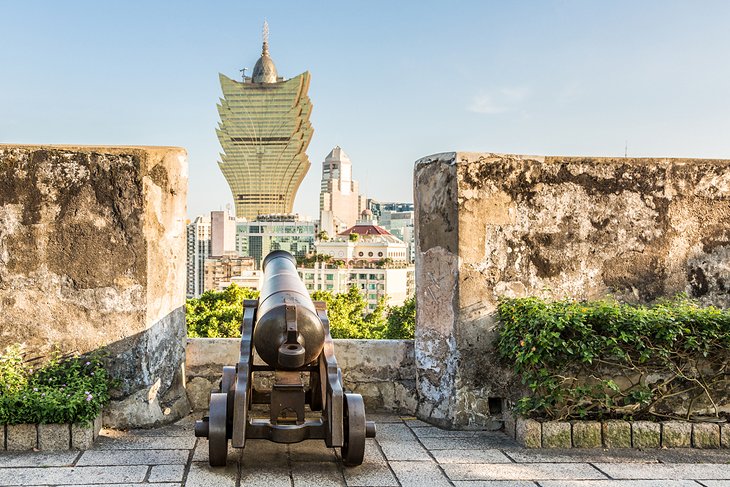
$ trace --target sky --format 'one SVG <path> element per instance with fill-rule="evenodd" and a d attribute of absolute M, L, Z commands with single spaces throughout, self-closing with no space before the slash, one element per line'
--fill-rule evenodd
<path fill-rule="evenodd" d="M 353 160 L 353 175 L 365 196 L 383 201 L 413 201 L 412 175 L 414 162 L 420 157 L 452 150 L 526 154 L 613 156 L 730 158 L 730 1 L 615 0 L 465 1 L 232 1 L 0 1 L 0 143 L 136 145 L 169 145 L 187 148 L 189 165 L 188 217 L 192 217 L 233 204 L 230 190 L 217 165 L 221 149 L 216 137 L 219 72 L 237 79 L 243 66 L 250 72 L 261 52 L 261 28 L 265 18 L 270 26 L 270 52 L 280 75 L 289 78 L 309 70 L 314 135 L 307 152 L 312 165 L 298 193 L 293 210 L 317 219 L 322 160 L 335 145 L 341 146 Z"/>

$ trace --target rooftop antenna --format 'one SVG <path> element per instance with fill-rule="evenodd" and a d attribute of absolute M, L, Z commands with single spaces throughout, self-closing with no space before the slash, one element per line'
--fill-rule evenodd
<path fill-rule="evenodd" d="M 265 19 L 264 22 L 262 31 L 263 45 L 263 52 L 264 54 L 268 54 L 268 50 L 269 30 L 268 23 Z"/>
<path fill-rule="evenodd" d="M 627 139 L 625 142 L 625 152 L 624 157 L 627 158 L 628 146 Z"/>
<path fill-rule="evenodd" d="M 239 70 L 242 74 L 242 80 L 245 81 L 246 77 L 245 78 L 245 73 L 248 68 L 245 67 Z"/>

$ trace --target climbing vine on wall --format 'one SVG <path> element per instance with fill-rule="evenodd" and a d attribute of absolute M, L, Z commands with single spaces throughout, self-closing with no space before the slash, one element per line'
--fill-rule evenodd
<path fill-rule="evenodd" d="M 697 413 L 714 416 L 721 415 L 719 402 L 730 403 L 730 311 L 709 307 L 702 308 L 684 297 L 659 302 L 652 306 L 636 306 L 609 301 L 578 302 L 569 300 L 552 302 L 533 297 L 501 300 L 498 305 L 499 325 L 498 352 L 502 360 L 520 376 L 530 393 L 517 402 L 517 411 L 528 416 L 556 419 L 581 418 L 688 418 Z"/>

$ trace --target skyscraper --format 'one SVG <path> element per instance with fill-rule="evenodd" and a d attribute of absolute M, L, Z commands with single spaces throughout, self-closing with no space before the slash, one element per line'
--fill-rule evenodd
<path fill-rule="evenodd" d="M 288 80 L 279 77 L 273 61 L 269 54 L 268 37 L 268 26 L 265 22 L 262 53 L 254 67 L 252 75 L 239 82 L 220 74 L 223 97 L 217 107 L 221 119 L 217 132 L 223 151 L 219 165 L 232 191 L 237 217 L 252 220 L 259 214 L 291 213 L 296 193 L 311 164 L 305 152 L 314 133 L 309 121 L 312 105 L 307 93 L 310 81 L 310 73 L 306 72 Z"/>
<path fill-rule="evenodd" d="M 359 185 L 352 177 L 352 163 L 349 156 L 337 145 L 327 156 L 323 162 L 320 201 L 320 229 L 330 236 L 335 236 L 340 232 L 354 225 L 365 205 L 365 200 L 359 193 Z"/>

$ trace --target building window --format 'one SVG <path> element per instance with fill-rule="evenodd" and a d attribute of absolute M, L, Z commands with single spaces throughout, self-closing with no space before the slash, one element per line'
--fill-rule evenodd
<path fill-rule="evenodd" d="M 359 279 L 361 280 L 365 280 L 367 277 L 367 275 L 365 274 L 359 274 Z"/>
<path fill-rule="evenodd" d="M 377 279 L 377 275 L 375 274 L 369 274 L 369 279 L 371 280 L 375 280 Z"/>
<path fill-rule="evenodd" d="M 358 255 L 359 256 L 361 257 L 365 254 L 363 252 L 359 252 Z"/>
<path fill-rule="evenodd" d="M 349 278 L 350 280 L 354 280 L 357 279 L 357 274 L 350 274 Z"/>
<path fill-rule="evenodd" d="M 327 290 L 331 290 L 333 289 L 333 285 L 331 284 L 327 284 L 326 287 Z"/>
<path fill-rule="evenodd" d="M 368 252 L 368 256 L 371 257 L 373 257 L 373 252 Z"/>
<path fill-rule="evenodd" d="M 383 252 L 378 252 L 378 256 L 381 257 L 383 256 Z"/>
<path fill-rule="evenodd" d="M 377 299 L 377 295 L 375 294 L 368 294 L 368 298 L 371 300 L 375 300 Z"/>
<path fill-rule="evenodd" d="M 325 279 L 329 281 L 333 280 L 334 275 L 332 274 L 326 274 L 325 277 Z"/>
<path fill-rule="evenodd" d="M 373 290 L 377 289 L 376 288 L 376 284 L 368 284 L 368 289 Z"/>

